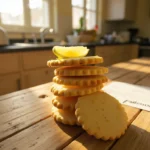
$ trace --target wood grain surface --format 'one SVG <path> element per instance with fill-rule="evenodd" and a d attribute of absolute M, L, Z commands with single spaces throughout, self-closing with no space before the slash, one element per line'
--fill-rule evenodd
<path fill-rule="evenodd" d="M 106 150 L 110 149 L 117 150 L 135 150 L 133 149 L 142 150 L 150 150 L 150 112 L 145 111 L 135 108 L 128 106 L 123 105 L 128 116 L 128 123 L 129 127 L 124 136 L 122 136 L 119 140 L 109 141 L 98 140 L 93 137 L 88 135 L 81 127 L 75 126 L 69 126 L 58 123 L 55 122 L 51 116 L 51 104 L 52 94 L 50 90 L 51 83 L 46 84 L 24 90 L 5 95 L 0 97 L 0 149 L 3 150 L 28 150 L 26 149 L 43 150 L 64 149 L 75 150 L 77 149 L 82 150 L 86 149 L 91 150 Z M 135 59 L 128 62 L 116 64 L 110 67 L 109 68 L 109 72 L 107 76 L 110 80 L 123 82 L 145 86 L 150 86 L 150 59 L 143 58 L 141 59 Z"/>

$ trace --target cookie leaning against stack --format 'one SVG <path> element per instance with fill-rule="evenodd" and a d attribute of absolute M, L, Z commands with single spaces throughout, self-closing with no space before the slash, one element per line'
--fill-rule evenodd
<path fill-rule="evenodd" d="M 87 131 L 90 135 L 94 135 L 96 138 L 100 138 L 105 140 L 118 138 L 124 133 L 127 126 L 127 119 L 126 114 L 118 101 L 113 99 L 112 97 L 107 94 L 100 91 L 103 86 L 103 83 L 107 82 L 107 78 L 103 75 L 109 71 L 106 67 L 91 66 L 91 65 L 98 64 L 103 62 L 103 58 L 98 56 L 92 56 L 84 57 L 87 53 L 87 48 L 83 47 L 54 47 L 53 50 L 54 54 L 60 59 L 55 60 L 51 60 L 46 63 L 50 67 L 59 67 L 54 70 L 55 77 L 53 79 L 54 83 L 51 88 L 51 91 L 55 96 L 52 101 L 53 106 L 52 113 L 53 111 L 53 116 L 55 120 L 64 124 L 73 125 L 81 125 L 83 129 Z M 110 125 L 112 127 L 112 131 L 108 131 Z M 116 127 L 117 123 L 117 119 L 120 124 Z M 76 55 L 76 58 L 72 57 Z M 112 109 L 109 107 L 112 106 Z M 102 99 L 106 99 L 105 101 Z"/>

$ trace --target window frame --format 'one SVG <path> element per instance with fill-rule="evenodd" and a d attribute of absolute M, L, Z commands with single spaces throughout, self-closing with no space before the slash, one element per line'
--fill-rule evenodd
<path fill-rule="evenodd" d="M 83 28 L 87 29 L 86 20 L 86 13 L 87 11 L 92 12 L 94 12 L 96 16 L 95 21 L 96 19 L 96 24 L 98 24 L 98 3 L 99 5 L 98 0 L 96 0 L 96 10 L 88 9 L 86 7 L 86 0 L 83 0 L 83 7 L 70 5 L 73 7 L 71 8 L 75 7 L 73 8 L 78 8 L 83 9 L 83 17 L 85 21 L 85 27 Z M 72 27 L 74 30 L 73 24 Z M 73 19 L 72 18 L 72 20 L 73 20 Z"/>
<path fill-rule="evenodd" d="M 24 23 L 23 27 L 22 25 L 11 25 L 3 24 L 0 17 L 0 25 L 1 26 L 7 30 L 9 32 L 14 32 L 18 33 L 22 32 L 29 33 L 38 33 L 41 27 L 34 27 L 31 25 L 31 21 L 30 8 L 28 7 L 29 1 L 30 0 L 23 0 L 23 9 L 24 19 Z M 48 2 L 49 14 L 49 27 L 54 29 L 55 31 L 58 30 L 53 27 L 55 27 L 54 24 L 56 21 L 53 19 L 55 19 L 54 14 L 55 16 L 55 12 L 54 8 L 56 3 L 54 1 L 56 0 L 43 0 Z"/>

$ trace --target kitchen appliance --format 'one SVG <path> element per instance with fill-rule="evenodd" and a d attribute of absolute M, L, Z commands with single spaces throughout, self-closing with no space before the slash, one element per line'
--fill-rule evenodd
<path fill-rule="evenodd" d="M 118 36 L 120 37 L 120 41 L 118 42 L 125 43 L 130 41 L 130 32 L 128 31 L 122 31 L 120 32 L 119 32 Z"/>
<path fill-rule="evenodd" d="M 141 43 L 139 47 L 139 57 L 150 57 L 150 41 L 146 43 L 145 41 L 145 43 Z"/>
<path fill-rule="evenodd" d="M 130 42 L 134 42 L 135 39 L 139 31 L 139 29 L 137 28 L 129 28 L 128 30 L 130 33 Z"/>

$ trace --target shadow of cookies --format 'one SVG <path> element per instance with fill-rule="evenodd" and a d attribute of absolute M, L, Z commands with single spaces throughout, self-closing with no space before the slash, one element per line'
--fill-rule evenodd
<path fill-rule="evenodd" d="M 149 150 L 150 148 L 150 132 L 148 132 L 150 128 L 149 129 L 150 124 L 150 120 L 149 122 L 149 126 L 143 126 L 143 128 L 147 128 L 148 131 L 145 131 L 147 130 L 141 128 L 134 125 L 130 125 L 124 136 L 122 136 L 122 138 L 118 140 L 116 144 L 114 146 L 112 150 L 118 149 L 125 150 L 130 150 L 128 149 L 137 150 Z M 147 119 L 149 120 L 148 117 Z"/>
<path fill-rule="evenodd" d="M 94 137 L 89 135 L 85 132 L 82 134 L 76 139 L 72 142 L 66 147 L 65 148 L 64 150 L 80 149 L 85 150 L 105 150 L 110 148 L 111 146 L 115 141 L 109 141 L 111 140 L 106 141 L 100 140 L 102 139 L 97 139 Z"/>
<path fill-rule="evenodd" d="M 82 128 L 79 126 L 75 125 L 71 126 L 72 125 L 67 125 L 60 123 L 56 121 L 55 122 L 62 131 L 66 133 L 66 134 L 70 136 L 74 139 L 80 135 L 80 134 L 84 132 Z"/>
<path fill-rule="evenodd" d="M 97 150 L 101 150 L 101 149 L 103 150 L 109 146 L 109 147 L 116 141 L 104 141 L 100 139 L 96 139 L 96 138 L 87 134 L 80 126 L 76 126 L 75 124 L 75 126 L 65 125 L 56 121 L 55 122 L 61 130 L 71 137 L 68 142 L 67 142 L 62 146 L 58 148 L 62 149 L 63 148 L 67 150 L 67 149 L 71 150 L 69 149 L 80 149 Z"/>
<path fill-rule="evenodd" d="M 67 146 L 63 149 L 65 150 L 78 149 L 87 150 L 85 149 L 92 150 L 104 150 L 108 149 L 115 150 L 130 150 L 128 149 L 135 150 L 149 150 L 150 148 L 150 132 L 147 132 L 147 131 L 140 128 L 134 125 L 130 125 L 128 129 L 124 135 L 120 138 L 116 140 L 110 141 L 111 140 L 106 141 L 100 140 L 102 139 L 97 139 L 92 136 L 89 135 L 85 132 L 83 133 L 77 138 L 73 141 Z"/>

